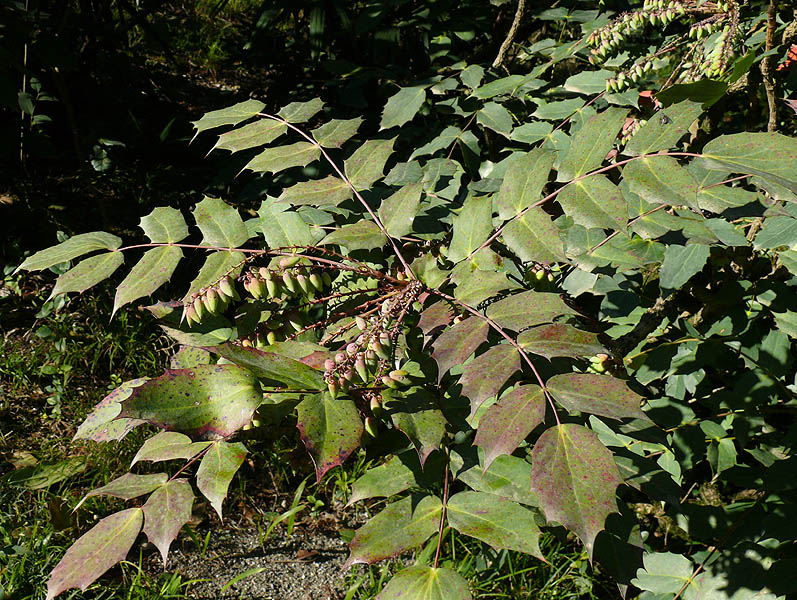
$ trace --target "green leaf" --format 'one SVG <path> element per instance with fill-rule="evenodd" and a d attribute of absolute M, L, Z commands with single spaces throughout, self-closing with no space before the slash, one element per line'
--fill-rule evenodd
<path fill-rule="evenodd" d="M 379 216 L 389 235 L 395 238 L 399 238 L 411 232 L 414 219 L 418 212 L 420 205 L 421 194 L 423 190 L 423 184 L 419 182 L 405 185 L 383 201 L 379 209 Z"/>
<path fill-rule="evenodd" d="M 519 284 L 513 280 L 509 280 L 506 273 L 478 269 L 474 271 L 469 271 L 463 276 L 464 281 L 458 281 L 454 293 L 455 299 L 469 306 L 474 307 L 502 292 L 519 288 Z"/>
<path fill-rule="evenodd" d="M 710 253 L 710 247 L 702 244 L 691 244 L 686 246 L 670 245 L 666 247 L 664 260 L 659 273 L 661 289 L 675 290 L 681 287 L 694 275 L 702 270 L 705 265 Z"/>
<path fill-rule="evenodd" d="M 176 479 L 167 483 L 154 491 L 142 508 L 145 519 L 143 529 L 150 542 L 157 547 L 161 554 L 165 568 L 170 545 L 176 538 L 181 528 L 191 519 L 194 496 L 190 483 L 184 479 Z"/>
<path fill-rule="evenodd" d="M 797 171 L 794 167 L 797 162 L 797 138 L 774 133 L 742 133 L 720 136 L 707 143 L 703 149 L 701 164 L 708 169 L 730 170 L 735 173 L 756 175 L 767 181 L 777 184 L 797 194 Z"/>
<path fill-rule="evenodd" d="M 542 120 L 560 121 L 572 115 L 584 106 L 584 101 L 578 98 L 563 100 L 540 105 L 531 116 L 537 119 Z"/>
<path fill-rule="evenodd" d="M 578 411 L 616 419 L 627 418 L 636 418 L 646 420 L 650 420 L 640 407 L 642 397 L 632 391 L 622 380 L 606 375 L 570 373 L 552 376 L 547 383 L 547 387 L 553 394 L 558 403 L 570 411 Z"/>
<path fill-rule="evenodd" d="M 703 210 L 707 210 L 716 213 L 721 213 L 729 208 L 741 207 L 759 200 L 761 196 L 759 193 L 732 187 L 725 185 L 720 185 L 706 188 L 700 187 L 698 194 L 698 206 Z"/>
<path fill-rule="evenodd" d="M 681 555 L 670 553 L 646 553 L 643 557 L 644 568 L 640 568 L 637 572 L 636 578 L 631 581 L 632 584 L 643 590 L 658 594 L 674 594 L 680 592 L 683 587 L 689 585 L 692 577 L 693 565 L 687 558 Z"/>
<path fill-rule="evenodd" d="M 614 75 L 613 72 L 606 70 L 599 70 L 595 71 L 582 71 L 571 76 L 566 80 L 563 86 L 565 90 L 581 94 L 592 95 L 597 94 L 606 90 L 606 80 Z"/>
<path fill-rule="evenodd" d="M 521 75 L 512 75 L 507 77 L 501 78 L 488 83 L 474 90 L 471 95 L 478 99 L 488 99 L 498 95 L 508 94 L 514 92 L 520 85 L 526 81 L 526 77 Z"/>
<path fill-rule="evenodd" d="M 694 102 L 699 103 L 706 109 L 717 101 L 724 95 L 728 88 L 728 84 L 724 82 L 708 79 L 704 79 L 692 83 L 672 85 L 657 93 L 656 98 L 665 106 L 685 100 L 690 100 Z"/>
<path fill-rule="evenodd" d="M 220 135 L 213 149 L 218 149 L 229 150 L 234 153 L 243 150 L 268 144 L 284 134 L 287 130 L 287 126 L 283 123 L 270 119 L 264 118 Z"/>
<path fill-rule="evenodd" d="M 773 315 L 777 324 L 777 328 L 784 333 L 793 338 L 797 338 L 797 312 L 787 311 L 784 313 L 773 313 Z"/>
<path fill-rule="evenodd" d="M 442 509 L 442 504 L 437 497 L 427 495 L 422 497 L 414 495 L 388 505 L 383 511 L 371 519 L 357 531 L 350 545 L 351 554 L 344 568 L 359 563 L 368 564 L 397 555 L 406 550 L 421 544 L 438 531 Z"/>
<path fill-rule="evenodd" d="M 595 433 L 577 424 L 561 424 L 546 430 L 535 444 L 532 454 L 532 490 L 537 496 L 548 521 L 560 523 L 578 535 L 591 558 L 595 537 L 604 527 L 606 517 L 617 510 L 615 490 L 622 481 L 611 453 L 599 440 Z"/>
<path fill-rule="evenodd" d="M 169 281 L 183 256 L 181 248 L 173 246 L 163 246 L 148 250 L 136 264 L 118 287 L 115 295 L 112 315 L 121 307 L 142 297 L 153 294 L 159 287 Z"/>
<path fill-rule="evenodd" d="M 168 370 L 160 377 L 152 379 L 133 389 L 130 397 L 122 401 L 121 417 L 140 419 L 162 428 L 182 431 L 191 435 L 219 436 L 227 437 L 248 423 L 255 409 L 263 401 L 257 380 L 250 372 L 236 365 L 225 364 L 221 365 L 201 365 L 191 369 L 177 370 Z"/>
<path fill-rule="evenodd" d="M 493 102 L 487 102 L 477 114 L 477 122 L 484 127 L 508 136 L 512 129 L 513 124 L 511 115 L 508 110 L 500 104 Z"/>
<path fill-rule="evenodd" d="M 352 484 L 351 495 L 348 506 L 365 499 L 377 497 L 391 497 L 413 486 L 419 486 L 418 475 L 422 473 L 422 467 L 416 453 L 411 451 L 407 451 L 395 455 L 382 465 L 369 469 Z"/>
<path fill-rule="evenodd" d="M 298 183 L 284 190 L 278 199 L 282 203 L 286 203 L 298 206 L 302 205 L 319 206 L 337 205 L 351 197 L 352 193 L 351 189 L 346 182 L 335 176 L 331 175 L 319 180 L 312 180 Z"/>
<path fill-rule="evenodd" d="M 131 467 L 139 461 L 144 460 L 155 462 L 178 459 L 190 459 L 209 446 L 211 442 L 194 442 L 187 436 L 181 433 L 172 431 L 163 431 L 145 441 L 131 462 Z"/>
<path fill-rule="evenodd" d="M 461 71 L 459 76 L 462 83 L 471 89 L 476 89 L 482 80 L 484 73 L 484 69 L 481 65 L 471 64 Z"/>
<path fill-rule="evenodd" d="M 504 220 L 510 219 L 526 208 L 538 201 L 543 187 L 548 181 L 549 174 L 554 162 L 555 154 L 548 150 L 538 148 L 526 153 L 510 158 L 496 201 L 499 217 Z"/>
<path fill-rule="evenodd" d="M 297 407 L 298 418 L 297 424 L 302 440 L 315 465 L 317 481 L 321 481 L 326 472 L 344 462 L 347 457 L 359 447 L 363 429 L 362 422 L 355 404 L 352 400 L 342 398 L 332 399 L 328 393 L 309 395 Z"/>
<path fill-rule="evenodd" d="M 518 344 L 525 350 L 549 359 L 562 356 L 575 357 L 586 357 L 605 352 L 596 335 L 562 323 L 553 323 L 532 328 L 522 332 L 517 339 Z"/>
<path fill-rule="evenodd" d="M 756 236 L 754 243 L 754 247 L 758 250 L 765 249 L 772 249 L 786 247 L 790 249 L 797 247 L 797 219 L 790 217 L 780 216 L 765 218 L 763 227 Z"/>
<path fill-rule="evenodd" d="M 521 216 L 514 219 L 506 226 L 503 232 L 503 238 L 510 250 L 514 253 L 524 262 L 541 262 L 546 263 L 560 261 L 566 261 L 563 245 L 559 235 L 559 230 L 553 223 L 549 215 L 539 207 L 534 207 Z"/>
<path fill-rule="evenodd" d="M 47 600 L 50 600 L 65 590 L 76 588 L 83 590 L 115 564 L 123 560 L 137 538 L 143 523 L 143 512 L 141 508 L 130 508 L 105 517 L 71 546 L 51 573 L 47 588 Z"/>
<path fill-rule="evenodd" d="M 453 366 L 463 364 L 487 338 L 490 327 L 484 320 L 473 317 L 469 317 L 451 327 L 442 333 L 433 344 L 432 357 L 438 365 L 438 383 Z"/>
<path fill-rule="evenodd" d="M 275 174 L 286 169 L 299 166 L 303 167 L 316 160 L 320 157 L 320 149 L 309 142 L 300 141 L 292 144 L 268 148 L 253 158 L 244 168 L 256 172 L 266 173 L 271 172 Z"/>
<path fill-rule="evenodd" d="M 362 117 L 357 117 L 352 119 L 344 120 L 334 119 L 311 131 L 314 138 L 322 147 L 329 148 L 339 148 L 356 133 L 363 121 Z"/>
<path fill-rule="evenodd" d="M 72 478 L 86 470 L 87 464 L 85 457 L 77 456 L 54 462 L 44 462 L 12 471 L 2 476 L 2 481 L 10 485 L 24 487 L 30 491 L 44 489 L 56 483 Z"/>
<path fill-rule="evenodd" d="M 62 293 L 75 292 L 81 293 L 111 276 L 124 262 L 123 252 L 113 251 L 91 257 L 82 261 L 65 273 L 59 276 L 50 294 L 50 298 Z"/>
<path fill-rule="evenodd" d="M 426 98 L 426 85 L 420 85 L 418 86 L 406 87 L 402 88 L 395 94 L 389 98 L 383 111 L 380 126 L 380 130 L 403 125 L 412 120 L 423 105 Z"/>
<path fill-rule="evenodd" d="M 554 317 L 564 314 L 575 314 L 574 310 L 564 303 L 559 295 L 555 293 L 528 291 L 513 295 L 490 305 L 486 312 L 487 316 L 503 327 L 517 331 L 532 326 L 552 321 Z"/>
<path fill-rule="evenodd" d="M 23 270 L 34 271 L 48 268 L 58 264 L 70 261 L 80 256 L 96 250 L 115 250 L 121 246 L 122 240 L 116 236 L 105 232 L 98 231 L 74 236 L 55 246 L 40 251 L 27 258 L 16 270 Z"/>
<path fill-rule="evenodd" d="M 484 401 L 495 396 L 511 376 L 520 369 L 520 357 L 518 351 L 512 346 L 508 344 L 499 344 L 491 348 L 463 366 L 463 372 L 460 378 L 461 394 L 471 400 L 471 416 L 473 416 Z"/>
<path fill-rule="evenodd" d="M 542 389 L 536 385 L 521 385 L 500 398 L 498 402 L 489 407 L 480 420 L 474 443 L 484 450 L 484 467 L 486 471 L 498 456 L 511 454 L 544 419 L 546 402 Z"/>
<path fill-rule="evenodd" d="M 648 120 L 634 135 L 624 148 L 622 153 L 634 156 L 651 153 L 674 148 L 679 140 L 686 134 L 691 124 L 702 114 L 703 110 L 700 104 L 689 100 L 685 100 L 659 111 Z"/>
<path fill-rule="evenodd" d="M 528 144 L 533 144 L 543 139 L 551 133 L 553 129 L 553 124 L 540 121 L 534 121 L 514 128 L 510 135 L 511 140 Z"/>
<path fill-rule="evenodd" d="M 471 197 L 466 200 L 459 214 L 453 220 L 453 235 L 448 252 L 448 259 L 452 262 L 457 263 L 463 260 L 481 244 L 486 241 L 492 231 L 492 201 L 490 197 L 482 196 L 478 197 Z"/>
<path fill-rule="evenodd" d="M 633 160 L 623 168 L 623 177 L 629 187 L 630 191 L 638 195 L 646 201 L 657 205 L 662 204 L 674 206 L 684 205 L 694 208 L 698 208 L 697 199 L 698 183 L 687 170 L 680 166 L 674 158 L 666 156 L 648 156 Z"/>
<path fill-rule="evenodd" d="M 260 350 L 235 344 L 226 344 L 206 348 L 206 350 L 219 355 L 241 367 L 245 368 L 267 384 L 291 389 L 310 390 L 321 390 L 326 388 L 321 371 L 315 369 L 301 361 L 285 355 Z"/>
<path fill-rule="evenodd" d="M 406 391 L 386 390 L 382 392 L 384 406 L 395 428 L 405 434 L 417 451 L 422 466 L 426 461 L 432 452 L 440 447 L 446 428 L 447 421 L 439 407 L 435 397 L 421 388 L 413 388 Z"/>
<path fill-rule="evenodd" d="M 188 291 L 182 300 L 186 302 L 192 299 L 192 295 L 198 292 L 203 288 L 217 284 L 221 278 L 227 275 L 235 276 L 239 272 L 246 257 L 242 252 L 234 251 L 219 251 L 209 254 L 204 263 L 197 276 L 191 283 Z"/>
<path fill-rule="evenodd" d="M 627 109 L 610 107 L 599 113 L 589 116 L 582 123 L 580 128 L 572 135 L 569 150 L 560 163 L 557 178 L 561 181 L 566 181 L 587 173 L 600 166 L 604 161 L 607 154 L 613 147 L 614 141 L 624 122 L 627 114 Z"/>
<path fill-rule="evenodd" d="M 203 234 L 203 244 L 207 245 L 234 249 L 245 243 L 249 237 L 246 228 L 240 215 L 236 209 L 228 205 L 221 200 L 216 198 L 205 197 L 202 202 L 198 203 L 193 212 L 197 225 Z"/>
<path fill-rule="evenodd" d="M 259 223 L 259 228 L 263 234 L 269 247 L 272 249 L 311 245 L 314 241 L 310 227 L 297 212 L 288 209 L 288 204 L 267 199 L 262 202 L 258 211 Z"/>
<path fill-rule="evenodd" d="M 319 245 L 332 244 L 338 245 L 346 247 L 349 251 L 362 249 L 369 250 L 382 247 L 387 242 L 387 238 L 373 221 L 363 219 L 355 223 L 346 225 L 330 233 L 319 242 Z"/>
<path fill-rule="evenodd" d="M 245 446 L 241 443 L 230 443 L 223 441 L 215 441 L 213 445 L 204 455 L 197 470 L 196 477 L 197 486 L 201 493 L 206 497 L 222 520 L 222 503 L 227 494 L 230 483 L 243 462 L 247 453 Z"/>
<path fill-rule="evenodd" d="M 451 469 L 455 477 L 477 491 L 485 492 L 531 506 L 539 506 L 539 501 L 529 488 L 529 483 L 531 479 L 531 465 L 523 459 L 508 455 L 498 456 L 484 472 L 475 454 L 475 448 L 471 447 L 461 455 L 455 449 L 451 453 Z"/>
<path fill-rule="evenodd" d="M 134 388 L 146 382 L 149 378 L 139 378 L 125 382 L 104 398 L 93 410 L 79 427 L 73 439 L 88 439 L 99 442 L 122 439 L 132 428 L 144 422 L 139 420 L 117 418 L 121 410 L 121 401 L 128 397 Z"/>
<path fill-rule="evenodd" d="M 374 139 L 368 140 L 359 147 L 349 158 L 344 161 L 345 174 L 357 191 L 369 190 L 373 183 L 382 178 L 386 162 L 393 152 L 395 137 L 387 140 Z"/>
<path fill-rule="evenodd" d="M 502 499 L 483 492 L 460 492 L 452 496 L 447 503 L 447 516 L 450 526 L 461 533 L 478 539 L 498 550 L 503 549 L 527 553 L 545 561 L 539 547 L 539 538 L 541 533 L 535 521 L 535 513 L 530 509 L 509 500 Z"/>
<path fill-rule="evenodd" d="M 452 126 L 448 126 L 432 140 L 423 146 L 414 150 L 410 156 L 410 160 L 414 159 L 421 156 L 430 155 L 442 149 L 450 147 L 457 141 L 464 132 L 460 127 Z"/>
<path fill-rule="evenodd" d="M 731 223 L 723 219 L 710 219 L 705 221 L 705 224 L 712 233 L 724 244 L 728 246 L 748 246 L 749 242 L 742 231 Z"/>
<path fill-rule="evenodd" d="M 437 568 L 420 565 L 416 565 L 399 571 L 376 598 L 376 600 L 472 600 L 469 590 L 467 580 L 450 568 Z"/>
<path fill-rule="evenodd" d="M 140 223 L 140 227 L 153 243 L 174 243 L 182 240 L 190 234 L 184 218 L 181 212 L 171 207 L 157 207 L 148 215 L 141 218 Z"/>
<path fill-rule="evenodd" d="M 617 230 L 625 230 L 628 219 L 628 209 L 627 204 L 621 192 L 609 179 L 602 175 L 594 175 L 567 185 L 556 198 L 564 210 L 566 215 L 573 218 L 574 222 L 589 228 L 593 227 L 597 228 Z"/>
<path fill-rule="evenodd" d="M 265 103 L 250 99 L 245 101 L 224 109 L 209 112 L 202 116 L 198 121 L 192 122 L 196 131 L 196 136 L 203 131 L 226 125 L 235 125 L 252 117 L 260 113 L 265 107 Z"/>
<path fill-rule="evenodd" d="M 75 508 L 74 511 L 89 497 L 104 495 L 129 500 L 151 492 L 165 484 L 168 479 L 168 475 L 164 473 L 144 474 L 145 475 L 127 473 L 115 479 L 104 486 L 91 490 Z"/>
<path fill-rule="evenodd" d="M 323 109 L 324 105 L 320 98 L 315 98 L 309 101 L 299 102 L 292 102 L 281 109 L 277 114 L 279 116 L 290 123 L 302 123 L 307 121 Z"/>

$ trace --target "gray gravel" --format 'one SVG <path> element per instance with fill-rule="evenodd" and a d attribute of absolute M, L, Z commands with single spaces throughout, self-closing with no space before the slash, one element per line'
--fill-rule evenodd
<path fill-rule="evenodd" d="M 234 598 L 240 600 L 338 600 L 345 595 L 345 573 L 342 568 L 348 554 L 347 545 L 335 534 L 317 530 L 311 532 L 296 528 L 291 536 L 286 538 L 283 531 L 276 530 L 261 546 L 257 531 L 254 527 L 236 530 L 225 527 L 212 530 L 208 550 L 203 558 L 193 544 L 187 544 L 185 550 L 175 548 L 169 555 L 168 571 L 180 573 L 184 579 L 208 579 L 188 587 L 188 596 L 199 599 Z M 261 568 L 265 570 L 240 580 L 221 593 L 221 588 L 236 576 L 249 570 Z M 207 530 L 200 530 L 196 533 L 203 540 Z"/>

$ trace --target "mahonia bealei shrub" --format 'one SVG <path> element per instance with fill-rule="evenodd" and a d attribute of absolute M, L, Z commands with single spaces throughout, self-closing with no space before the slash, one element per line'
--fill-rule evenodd
<path fill-rule="evenodd" d="M 88 494 L 147 500 L 101 520 L 69 549 L 50 577 L 48 599 L 76 586 L 84 589 L 125 556 L 142 530 L 165 558 L 200 493 L 220 515 L 228 487 L 248 452 L 237 434 L 263 421 L 294 418 L 319 480 L 363 446 L 383 460 L 354 483 L 351 502 L 388 497 L 387 506 L 358 530 L 350 544 L 349 565 L 391 558 L 433 540 L 438 550 L 424 563 L 399 571 L 378 597 L 382 600 L 470 599 L 469 583 L 452 568 L 440 566 L 446 528 L 501 550 L 524 552 L 544 560 L 539 543 L 542 527 L 562 525 L 582 541 L 588 554 L 624 586 L 635 585 L 649 597 L 776 597 L 777 579 L 739 581 L 736 564 L 751 555 L 793 561 L 793 536 L 784 525 L 795 490 L 787 475 L 794 464 L 787 427 L 769 415 L 794 405 L 789 358 L 797 313 L 788 285 L 797 273 L 796 140 L 776 133 L 745 132 L 684 142 L 705 107 L 689 98 L 671 98 L 646 115 L 619 94 L 585 92 L 578 74 L 550 87 L 573 95 L 563 101 L 542 95 L 540 75 L 560 60 L 591 55 L 583 40 L 565 40 L 554 54 L 529 52 L 530 74 L 492 78 L 479 65 L 465 65 L 394 93 L 383 108 L 379 132 L 361 136 L 364 118 L 329 118 L 320 99 L 289 104 L 273 115 L 253 99 L 207 114 L 194 124 L 198 134 L 224 126 L 214 149 L 252 154 L 243 170 L 273 183 L 275 175 L 291 168 L 297 179 L 263 198 L 256 215 L 245 220 L 237 209 L 218 198 L 205 198 L 192 209 L 193 234 L 182 212 L 159 207 L 140 221 L 150 243 L 117 289 L 114 310 L 152 294 L 173 277 L 186 251 L 203 251 L 206 259 L 183 297 L 146 307 L 180 347 L 163 376 L 126 382 L 98 404 L 75 437 L 108 442 L 145 423 L 162 430 L 146 441 L 133 462 L 186 461 L 172 473 L 127 474 Z M 117 236 L 98 231 L 79 235 L 28 258 L 21 269 L 40 270 L 92 254 L 58 277 L 52 294 L 80 292 L 111 276 L 140 245 L 125 247 Z M 704 11 L 735 12 L 737 5 L 683 3 L 683 11 L 652 4 L 643 9 L 665 24 Z M 661 530 L 676 526 L 701 552 L 672 553 Z M 737 529 L 739 513 L 758 515 L 748 537 L 716 540 Z M 733 498 L 708 506 L 691 496 L 721 487 Z M 588 35 L 597 31 L 631 31 L 635 19 L 623 17 Z M 606 80 L 606 71 L 590 71 L 588 89 Z"/>

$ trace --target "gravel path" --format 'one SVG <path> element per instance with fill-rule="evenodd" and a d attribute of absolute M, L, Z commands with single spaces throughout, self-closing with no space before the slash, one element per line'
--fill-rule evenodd
<path fill-rule="evenodd" d="M 287 539 L 282 531 L 276 531 L 261 545 L 257 531 L 253 527 L 235 531 L 225 528 L 212 530 L 208 549 L 204 557 L 193 546 L 184 551 L 177 548 L 170 553 L 168 571 L 180 573 L 184 579 L 207 579 L 189 587 L 188 595 L 199 600 L 212 600 L 226 598 L 242 600 L 338 600 L 344 596 L 344 582 L 346 574 L 342 568 L 348 553 L 347 545 L 336 534 L 319 531 L 308 532 L 297 529 Z M 231 585 L 221 594 L 221 588 L 236 576 L 251 569 L 264 569 Z M 198 535 L 202 540 L 207 531 L 199 530 Z"/>

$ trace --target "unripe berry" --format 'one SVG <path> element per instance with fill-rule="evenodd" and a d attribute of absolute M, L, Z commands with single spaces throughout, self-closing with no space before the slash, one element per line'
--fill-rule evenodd
<path fill-rule="evenodd" d="M 219 292 L 230 298 L 233 298 L 235 294 L 234 287 L 232 281 L 230 277 L 227 276 L 222 278 L 219 282 L 218 287 Z"/>
<path fill-rule="evenodd" d="M 323 288 L 323 282 L 320 276 L 316 273 L 311 273 L 308 279 L 310 283 L 315 290 L 320 292 Z"/>
<path fill-rule="evenodd" d="M 287 290 L 291 293 L 296 293 L 297 287 L 295 281 L 292 275 L 287 271 L 285 271 L 282 276 L 282 280 Z"/>
<path fill-rule="evenodd" d="M 201 321 L 205 311 L 204 306 L 203 300 L 202 300 L 201 296 L 197 296 L 194 301 L 193 305 L 198 321 Z"/>
<path fill-rule="evenodd" d="M 218 314 L 220 306 L 220 300 L 218 294 L 214 288 L 209 288 L 206 292 L 204 296 L 204 303 L 205 307 L 209 313 L 214 315 Z"/>

